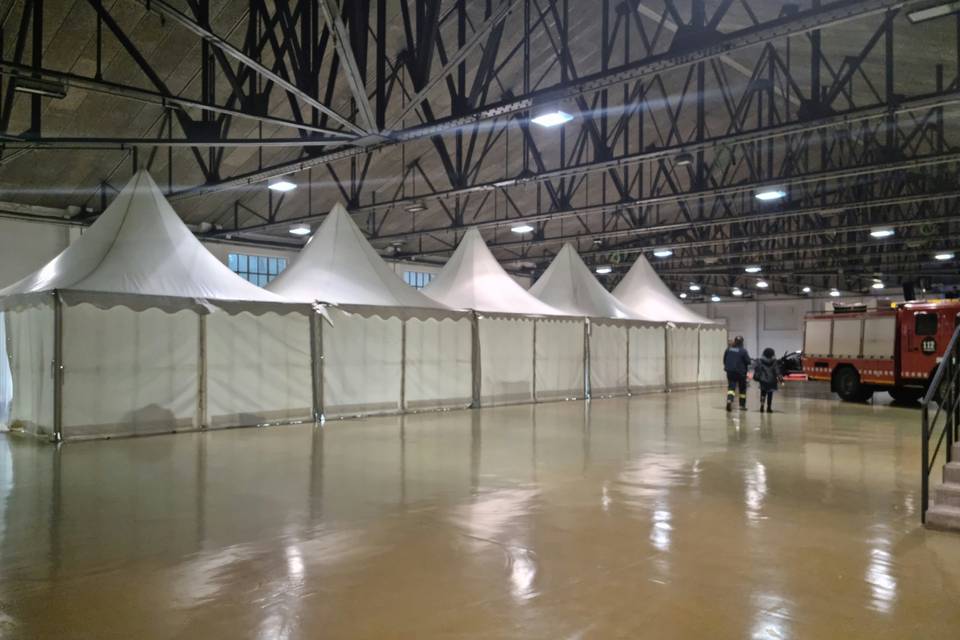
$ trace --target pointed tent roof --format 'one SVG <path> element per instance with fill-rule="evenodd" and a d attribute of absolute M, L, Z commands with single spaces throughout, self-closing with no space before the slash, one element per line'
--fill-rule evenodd
<path fill-rule="evenodd" d="M 283 303 L 283 299 L 250 283 L 237 275 L 210 253 L 185 225 L 164 197 L 148 172 L 142 169 L 134 175 L 110 205 L 82 235 L 42 268 L 0 291 L 0 297 L 52 291 L 73 291 L 230 301 L 255 301 Z"/>
<path fill-rule="evenodd" d="M 316 301 L 339 304 L 401 307 L 446 308 L 402 281 L 373 248 L 342 205 L 337 203 L 291 265 L 268 285 L 269 290 L 292 300 L 309 302 Z"/>
<path fill-rule="evenodd" d="M 626 319 L 633 319 L 637 317 L 629 308 L 618 300 L 595 278 L 572 246 L 567 242 L 555 257 L 546 270 L 529 291 L 534 296 L 568 314 L 595 317 Z"/>
<path fill-rule="evenodd" d="M 646 258 L 641 254 L 629 271 L 614 290 L 613 295 L 629 308 L 640 318 L 653 321 L 668 321 L 688 323 L 712 324 L 713 321 L 694 312 L 682 303 L 659 277 Z"/>
<path fill-rule="evenodd" d="M 423 291 L 426 295 L 450 307 L 496 313 L 510 313 L 540 315 L 565 315 L 563 312 L 541 301 L 529 293 L 502 268 L 485 243 L 479 231 L 472 227 L 464 236 L 454 253 L 439 273 Z"/>

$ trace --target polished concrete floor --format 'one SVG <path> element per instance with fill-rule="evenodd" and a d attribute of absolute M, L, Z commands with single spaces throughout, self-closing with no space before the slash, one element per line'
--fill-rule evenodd
<path fill-rule="evenodd" d="M 0 639 L 289 638 L 960 638 L 960 535 L 922 530 L 918 514 L 918 410 L 878 405 L 847 405 L 794 385 L 778 396 L 778 413 L 724 413 L 722 391 L 683 392 L 579 403 L 556 403 L 297 426 L 49 446 L 0 435 Z"/>

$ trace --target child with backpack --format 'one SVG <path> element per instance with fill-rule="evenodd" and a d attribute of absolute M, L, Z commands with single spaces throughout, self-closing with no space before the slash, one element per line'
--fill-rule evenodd
<path fill-rule="evenodd" d="M 762 357 L 757 360 L 754 366 L 754 373 L 753 377 L 760 387 L 760 396 L 761 402 L 760 411 L 764 412 L 764 405 L 768 413 L 772 412 L 772 401 L 773 393 L 777 390 L 782 378 L 778 363 L 775 358 L 775 351 L 771 348 L 767 348 L 762 352 Z"/>

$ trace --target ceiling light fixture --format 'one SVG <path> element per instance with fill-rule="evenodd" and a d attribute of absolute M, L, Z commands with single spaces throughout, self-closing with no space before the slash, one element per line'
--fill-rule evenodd
<path fill-rule="evenodd" d="M 531 233 L 530 232 L 534 231 L 534 227 L 528 224 L 522 224 L 511 227 L 511 231 L 514 233 L 519 234 Z"/>
<path fill-rule="evenodd" d="M 280 179 L 269 183 L 268 188 L 274 191 L 283 192 L 287 192 L 293 190 L 298 186 L 296 184 L 290 181 L 284 179 Z"/>
<path fill-rule="evenodd" d="M 669 249 L 658 249 L 653 251 L 653 255 L 658 258 L 665 258 L 669 257 L 673 255 L 673 251 Z"/>
<path fill-rule="evenodd" d="M 895 235 L 895 229 L 888 227 L 881 227 L 879 228 L 875 228 L 870 231 L 871 237 L 878 239 L 887 238 Z"/>
<path fill-rule="evenodd" d="M 946 261 L 954 259 L 955 255 L 953 252 L 941 252 L 934 255 L 934 258 L 939 261 Z"/>
<path fill-rule="evenodd" d="M 566 112 L 556 108 L 552 108 L 540 113 L 531 119 L 533 123 L 546 128 L 549 128 L 563 125 L 573 120 L 573 116 Z"/>
<path fill-rule="evenodd" d="M 296 236 L 305 236 L 311 234 L 311 229 L 310 225 L 305 223 L 292 225 L 289 229 L 289 233 Z"/>
<path fill-rule="evenodd" d="M 838 297 L 841 295 L 840 291 L 834 288 L 833 290 L 832 288 L 829 294 L 832 297 Z"/>
<path fill-rule="evenodd" d="M 602 265 L 595 268 L 595 273 L 602 275 L 608 274 L 612 272 L 612 267 L 608 265 Z"/>
<path fill-rule="evenodd" d="M 804 286 L 801 291 L 803 292 L 801 293 L 807 294 L 811 293 L 812 289 L 808 286 Z"/>
<path fill-rule="evenodd" d="M 743 291 L 739 288 L 733 288 L 731 292 L 733 296 L 737 297 L 741 297 L 743 295 Z"/>
<path fill-rule="evenodd" d="M 954 1 L 952 2 L 939 2 L 911 10 L 907 12 L 907 19 L 913 24 L 915 24 L 946 16 L 953 13 L 960 11 L 960 1 Z"/>
<path fill-rule="evenodd" d="M 685 299 L 687 298 L 687 294 L 685 292 L 681 292 L 679 295 L 679 296 L 681 299 Z"/>
<path fill-rule="evenodd" d="M 681 152 L 675 156 L 674 163 L 678 166 L 688 166 L 693 164 L 694 159 L 693 155 L 687 152 Z"/>
<path fill-rule="evenodd" d="M 714 302 L 720 302 L 721 300 L 721 299 L 718 295 L 714 295 L 711 297 L 711 301 Z"/>
<path fill-rule="evenodd" d="M 763 202 L 775 201 L 786 197 L 786 191 L 780 187 L 764 187 L 755 191 L 755 198 Z"/>
<path fill-rule="evenodd" d="M 426 206 L 420 202 L 414 202 L 404 208 L 406 212 L 413 213 L 421 212 L 426 210 Z"/>
<path fill-rule="evenodd" d="M 701 290 L 701 289 L 700 285 L 693 283 L 691 283 L 688 287 L 690 291 L 692 291 L 696 292 Z"/>
<path fill-rule="evenodd" d="M 753 274 L 754 273 L 758 273 L 762 271 L 762 267 L 757 265 L 753 265 L 745 268 L 745 272 Z"/>
<path fill-rule="evenodd" d="M 13 82 L 15 91 L 59 99 L 66 98 L 66 85 L 60 81 L 37 78 L 33 78 L 22 76 L 16 76 Z"/>
<path fill-rule="evenodd" d="M 759 288 L 764 289 L 768 288 L 769 284 L 766 281 L 762 280 L 758 280 L 756 283 L 756 287 Z"/>
<path fill-rule="evenodd" d="M 872 288 L 875 289 L 881 289 L 885 288 L 885 286 L 883 282 L 873 282 L 872 284 Z"/>

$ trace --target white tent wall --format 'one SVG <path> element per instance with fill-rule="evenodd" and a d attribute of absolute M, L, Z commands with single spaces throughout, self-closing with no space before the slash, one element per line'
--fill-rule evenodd
<path fill-rule="evenodd" d="M 589 336 L 590 388 L 591 397 L 595 398 L 607 396 L 624 395 L 628 392 L 628 325 L 624 322 L 620 322 L 591 319 Z"/>
<path fill-rule="evenodd" d="M 472 324 L 469 318 L 413 318 L 404 320 L 403 399 L 403 409 L 411 411 L 447 408 L 466 408 L 472 403 L 473 376 L 472 357 Z"/>
<path fill-rule="evenodd" d="M 535 400 L 552 400 L 585 397 L 585 366 L 584 358 L 585 344 L 585 321 L 572 319 L 537 318 L 535 324 Z"/>
<path fill-rule="evenodd" d="M 9 401 L 7 420 L 1 427 L 42 435 L 51 435 L 54 430 L 54 384 L 52 365 L 54 357 L 55 318 L 53 296 L 47 296 L 33 304 L 8 309 L 3 312 L 5 328 L 5 338 L 2 355 L 9 365 L 10 379 Z"/>
<path fill-rule="evenodd" d="M 725 382 L 725 373 L 723 367 L 723 354 L 727 346 L 727 332 L 724 327 L 702 326 L 699 330 L 699 356 L 698 381 L 700 385 L 720 384 Z"/>
<path fill-rule="evenodd" d="M 204 367 L 206 375 L 206 401 L 204 426 L 212 428 L 258 425 L 270 423 L 308 421 L 314 418 L 314 379 L 312 371 L 311 323 L 308 316 L 298 313 L 283 314 L 268 312 L 260 315 L 244 312 L 235 315 L 217 311 L 204 317 L 206 341 Z"/>
<path fill-rule="evenodd" d="M 667 361 L 668 383 L 669 388 L 674 389 L 694 386 L 698 384 L 699 352 L 699 331 L 697 326 L 679 325 L 672 327 L 668 327 L 666 332 L 667 338 Z"/>
<path fill-rule="evenodd" d="M 629 389 L 631 393 L 655 391 L 662 391 L 667 387 L 666 374 L 666 330 L 664 325 L 644 325 L 632 322 L 629 328 Z"/>
<path fill-rule="evenodd" d="M 323 355 L 322 378 L 323 413 L 327 418 L 400 412 L 402 405 L 402 378 L 403 374 L 402 341 L 402 320 L 396 317 L 365 316 L 330 307 L 328 311 L 332 324 L 324 323 L 321 331 Z"/>
<path fill-rule="evenodd" d="M 134 310 L 121 306 L 102 309 L 89 304 L 67 305 L 62 306 L 63 381 L 62 402 L 62 435 L 65 439 L 158 433 L 194 428 L 198 400 L 199 342 L 198 315 L 189 309 L 170 313 L 157 309 Z"/>
<path fill-rule="evenodd" d="M 512 317 L 491 317 L 483 316 L 478 318 L 477 326 L 480 356 L 480 405 L 484 406 L 532 402 L 534 398 L 534 319 L 520 316 Z"/>

